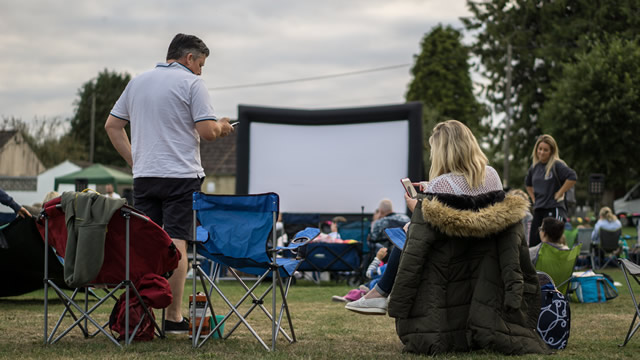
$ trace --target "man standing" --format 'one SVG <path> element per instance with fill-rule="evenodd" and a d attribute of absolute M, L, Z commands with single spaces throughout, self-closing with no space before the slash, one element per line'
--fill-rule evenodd
<path fill-rule="evenodd" d="M 173 300 L 166 313 L 165 330 L 170 333 L 187 332 L 190 324 L 182 315 L 182 300 L 188 264 L 186 240 L 192 240 L 192 193 L 200 190 L 204 176 L 199 149 L 200 137 L 210 141 L 227 135 L 233 130 L 227 117 L 218 119 L 214 112 L 207 89 L 200 75 L 210 51 L 203 41 L 193 35 L 177 34 L 170 43 L 165 63 L 158 64 L 155 68 L 132 79 L 113 108 L 105 124 L 105 129 L 114 147 L 133 169 L 135 206 L 164 228 L 182 254 L 178 267 L 169 279 Z M 124 128 L 128 123 L 131 127 L 131 143 Z"/>

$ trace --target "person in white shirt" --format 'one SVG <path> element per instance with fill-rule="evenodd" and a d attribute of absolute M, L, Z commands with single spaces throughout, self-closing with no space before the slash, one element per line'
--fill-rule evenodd
<path fill-rule="evenodd" d="M 117 193 L 115 192 L 112 184 L 107 184 L 105 187 L 105 196 L 110 198 L 114 198 L 117 199 L 122 197 Z"/>
<path fill-rule="evenodd" d="M 200 138 L 210 141 L 226 136 L 233 131 L 228 118 L 218 118 L 214 113 L 208 90 L 201 77 L 202 69 L 210 52 L 202 40 L 193 35 L 177 34 L 170 43 L 165 62 L 131 80 L 114 106 L 105 124 L 105 129 L 114 147 L 132 168 L 134 181 L 134 200 L 135 206 L 164 228 L 182 254 L 178 267 L 169 279 L 174 302 L 166 310 L 165 330 L 170 333 L 187 332 L 190 324 L 182 315 L 181 307 L 187 270 L 186 241 L 193 239 L 192 221 L 192 193 L 200 190 L 205 175 L 200 158 Z M 130 124 L 131 143 L 124 128 Z"/>

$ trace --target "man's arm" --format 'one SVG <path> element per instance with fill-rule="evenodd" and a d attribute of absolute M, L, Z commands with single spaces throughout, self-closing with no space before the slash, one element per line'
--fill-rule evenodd
<path fill-rule="evenodd" d="M 131 144 L 124 128 L 129 123 L 126 121 L 118 118 L 112 115 L 109 115 L 105 124 L 105 129 L 111 142 L 116 150 L 131 167 L 133 167 L 133 163 L 131 149 Z"/>
<path fill-rule="evenodd" d="M 232 130 L 233 132 L 233 127 L 229 123 L 229 118 L 224 117 L 216 121 L 210 120 L 199 121 L 195 123 L 196 129 L 200 137 L 208 141 L 214 140 L 218 137 L 223 137 L 228 135 Z"/>

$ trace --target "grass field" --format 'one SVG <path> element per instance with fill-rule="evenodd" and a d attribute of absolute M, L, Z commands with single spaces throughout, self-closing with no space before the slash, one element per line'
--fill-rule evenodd
<path fill-rule="evenodd" d="M 175 359 L 189 358 L 202 359 L 289 359 L 371 359 L 418 358 L 416 355 L 402 354 L 402 345 L 395 333 L 394 320 L 386 316 L 363 316 L 344 310 L 343 303 L 331 302 L 331 295 L 344 295 L 350 288 L 344 283 L 325 282 L 320 285 L 300 280 L 291 290 L 289 297 L 298 343 L 288 344 L 281 336 L 275 353 L 266 352 L 245 328 L 240 328 L 227 340 L 211 340 L 199 349 L 192 349 L 188 335 L 170 335 L 165 339 L 155 339 L 151 342 L 134 344 L 120 350 L 100 334 L 97 338 L 84 339 L 78 330 L 74 330 L 65 338 L 53 345 L 43 345 L 43 291 L 37 291 L 23 296 L 0 299 L 0 358 L 15 359 Z M 567 349 L 557 352 L 553 357 L 557 359 L 637 359 L 640 355 L 640 337 L 634 339 L 624 348 L 617 347 L 627 332 L 633 313 L 633 305 L 625 284 L 624 285 L 618 287 L 620 294 L 617 298 L 602 304 L 571 304 L 572 320 L 571 335 Z M 503 356 L 485 351 L 466 354 L 446 354 L 444 358 L 467 359 L 495 359 Z M 269 339 L 270 325 L 261 314 L 255 313 L 256 317 L 253 322 L 259 332 Z M 49 318 L 50 328 L 55 320 L 53 313 L 58 314 L 64 306 L 50 294 L 52 308 Z M 238 284 L 223 282 L 224 291 L 237 297 L 240 293 Z M 605 271 L 616 280 L 624 284 L 624 279 L 620 269 L 610 268 Z M 107 306 L 96 316 L 104 321 L 108 319 L 111 306 Z M 519 357 L 527 359 L 542 358 L 535 354 Z M 187 314 L 186 300 L 191 289 L 188 282 L 184 314 Z M 215 303 L 217 309 L 224 309 L 220 301 Z M 640 287 L 636 286 L 636 291 L 640 293 Z"/>

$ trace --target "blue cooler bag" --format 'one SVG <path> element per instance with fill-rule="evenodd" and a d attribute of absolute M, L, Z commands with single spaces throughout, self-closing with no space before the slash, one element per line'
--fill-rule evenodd
<path fill-rule="evenodd" d="M 602 274 L 597 274 L 590 270 L 583 273 L 575 274 L 574 275 L 570 282 L 570 299 L 575 302 L 590 303 L 605 302 L 618 296 L 618 291 L 611 281 Z"/>

